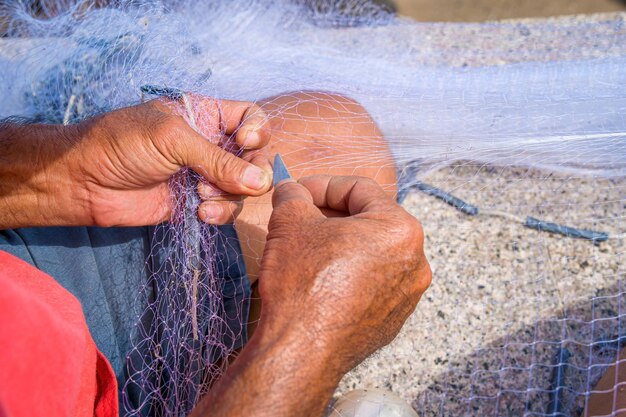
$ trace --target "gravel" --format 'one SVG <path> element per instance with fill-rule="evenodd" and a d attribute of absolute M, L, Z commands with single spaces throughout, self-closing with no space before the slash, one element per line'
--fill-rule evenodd
<path fill-rule="evenodd" d="M 612 335 L 619 327 L 620 299 L 623 304 L 626 296 L 618 296 L 618 285 L 625 272 L 619 261 L 624 239 L 613 239 L 599 244 L 536 231 L 505 219 L 482 216 L 471 217 L 461 213 L 441 201 L 416 191 L 405 198 L 404 207 L 422 221 L 426 234 L 425 248 L 434 273 L 434 282 L 395 341 L 346 376 L 339 387 L 341 392 L 356 388 L 386 388 L 408 400 L 427 415 L 439 415 L 442 406 L 448 414 L 495 415 L 509 408 L 514 415 L 521 415 L 528 406 L 543 407 L 547 405 L 553 366 L 561 340 L 568 339 L 567 348 L 578 353 L 575 359 L 586 373 L 591 356 L 602 362 L 595 352 L 590 354 L 588 345 L 593 340 Z M 464 162 L 435 172 L 422 179 L 484 209 L 506 211 L 519 216 L 528 215 L 577 227 L 605 231 L 617 236 L 625 231 L 619 220 L 623 215 L 626 180 L 593 179 L 545 173 L 520 167 L 495 167 Z M 574 390 L 587 390 L 587 381 L 597 379 L 601 370 L 593 370 L 581 380 L 573 381 L 579 375 L 569 375 L 567 382 Z M 605 318 L 601 323 L 589 324 L 592 319 Z M 602 295 L 615 296 L 607 298 L 590 299 Z"/>
<path fill-rule="evenodd" d="M 565 415 L 578 415 L 584 404 L 584 393 L 590 390 L 608 364 L 615 360 L 617 347 L 610 345 L 603 349 L 591 343 L 623 333 L 626 309 L 624 254 L 624 210 L 626 206 L 626 179 L 593 178 L 539 171 L 522 167 L 502 167 L 463 161 L 427 174 L 420 180 L 446 190 L 483 210 L 496 210 L 608 233 L 617 238 L 599 244 L 531 230 L 511 220 L 480 215 L 471 218 L 439 200 L 416 191 L 408 195 L 403 206 L 422 221 L 426 236 L 425 249 L 434 274 L 432 285 L 394 342 L 345 376 L 336 394 L 359 388 L 385 388 L 408 400 L 421 415 L 504 415 L 517 416 L 527 413 L 546 413 L 559 348 L 566 348 L 572 355 L 566 368 Z M 531 60 L 555 61 L 624 54 L 624 45 L 611 44 L 610 38 L 624 33 L 624 13 L 530 20 L 486 25 L 429 25 L 434 29 L 426 46 L 440 49 L 444 54 L 437 59 L 451 65 L 494 65 Z M 569 31 L 585 27 L 590 31 Z"/>

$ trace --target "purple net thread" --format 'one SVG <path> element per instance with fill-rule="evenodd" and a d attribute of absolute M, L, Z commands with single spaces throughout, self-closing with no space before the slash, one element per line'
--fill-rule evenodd
<path fill-rule="evenodd" d="M 242 317 L 228 317 L 224 307 L 224 278 L 217 273 L 216 262 L 220 260 L 216 245 L 219 233 L 218 228 L 201 222 L 197 214 L 200 199 L 196 191 L 200 176 L 187 167 L 173 177 L 170 183 L 171 204 L 173 211 L 171 220 L 155 228 L 149 265 L 150 278 L 141 292 L 143 299 L 138 305 L 148 305 L 137 322 L 134 348 L 127 358 L 127 381 L 122 393 L 124 413 L 129 416 L 157 415 L 178 416 L 187 415 L 225 370 L 238 338 L 229 322 L 233 320 L 243 321 Z M 203 113 L 207 108 L 201 104 L 195 106 L 185 97 L 174 110 L 183 115 L 189 124 L 211 141 L 224 137 L 211 132 L 214 114 Z M 228 149 L 230 139 L 221 144 Z"/>

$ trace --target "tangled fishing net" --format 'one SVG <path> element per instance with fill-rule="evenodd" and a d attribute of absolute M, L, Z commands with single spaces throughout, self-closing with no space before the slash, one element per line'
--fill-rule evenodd
<path fill-rule="evenodd" d="M 7 37 L 0 43 L 1 116 L 19 116 L 45 123 L 72 123 L 164 93 L 192 92 L 216 97 L 256 101 L 298 90 L 297 99 L 273 106 L 267 117 L 283 117 L 275 127 L 275 143 L 288 145 L 293 154 L 313 148 L 307 161 L 289 168 L 331 173 L 368 167 L 398 169 L 398 199 L 428 227 L 429 218 L 457 226 L 443 232 L 431 231 L 428 243 L 436 282 L 411 321 L 423 327 L 423 335 L 402 334 L 397 342 L 406 344 L 403 363 L 424 362 L 426 345 L 438 346 L 436 358 L 411 375 L 405 373 L 392 388 L 409 400 L 421 415 L 517 415 L 572 416 L 581 414 L 601 375 L 616 362 L 626 343 L 626 292 L 623 267 L 626 146 L 626 28 L 622 20 L 594 23 L 543 24 L 539 31 L 558 41 L 557 46 L 544 47 L 526 26 L 512 22 L 457 26 L 470 33 L 506 33 L 519 40 L 517 50 L 468 44 L 451 50 L 431 39 L 447 25 L 419 24 L 404 20 L 367 1 L 348 0 L 336 2 L 236 1 L 116 2 L 115 8 L 58 0 L 35 7 L 27 1 L 0 6 Z M 201 224 L 195 216 L 197 175 L 188 169 L 171 180 L 174 218 L 154 231 L 146 281 L 130 295 L 137 304 L 121 395 L 125 415 L 185 415 L 222 374 L 234 352 L 241 347 L 247 307 L 226 308 L 239 288 L 224 279 L 230 269 L 243 268 L 234 231 Z M 348 110 L 342 96 L 354 99 L 365 108 L 383 134 L 389 146 L 374 145 L 362 128 L 372 121 L 356 113 L 324 122 L 328 133 L 311 130 L 290 131 L 291 122 L 307 122 L 300 110 L 321 105 L 318 91 Z M 176 110 L 201 134 L 208 116 L 192 102 Z M 318 139 L 331 136 L 334 128 L 341 128 L 348 140 L 335 144 L 330 158 Z M 419 316 L 431 311 L 446 322 L 442 331 L 434 316 Z M 254 238 L 238 233 L 242 244 Z M 351 386 L 349 375 L 341 389 Z"/>

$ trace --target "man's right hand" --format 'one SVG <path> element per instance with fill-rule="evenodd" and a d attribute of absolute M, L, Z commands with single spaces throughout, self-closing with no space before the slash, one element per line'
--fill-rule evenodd
<path fill-rule="evenodd" d="M 420 223 L 391 199 L 373 180 L 359 177 L 316 176 L 279 184 L 273 196 L 274 209 L 269 225 L 269 233 L 260 273 L 260 290 L 263 303 L 261 326 L 266 322 L 275 328 L 302 333 L 302 349 L 311 346 L 332 351 L 339 372 L 346 372 L 373 352 L 392 341 L 431 282 L 431 271 L 423 251 L 423 233 Z"/>
<path fill-rule="evenodd" d="M 229 223 L 241 208 L 241 196 L 261 196 L 271 188 L 270 162 L 264 149 L 270 138 L 270 127 L 266 114 L 254 103 L 215 99 L 188 93 L 189 110 L 179 101 L 160 99 L 106 113 L 72 126 L 0 124 L 0 229 L 36 226 L 68 226 L 85 225 L 110 226 L 140 226 L 157 224 L 170 219 L 173 211 L 169 180 L 184 167 L 190 167 L 204 178 L 197 187 L 202 202 L 198 208 L 198 214 L 203 221 L 214 224 Z M 183 118 L 182 114 L 193 115 L 195 129 Z M 222 146 L 238 151 L 238 157 L 225 150 Z"/>
<path fill-rule="evenodd" d="M 260 270 L 259 282 L 263 306 L 260 322 L 255 333 L 240 355 L 223 377 L 194 410 L 192 416 L 321 416 L 342 376 L 359 362 L 394 338 L 430 283 L 431 271 L 423 252 L 423 234 L 419 222 L 399 206 L 373 180 L 357 177 L 316 176 L 280 183 L 276 188 L 273 197 L 274 210 L 269 223 L 269 232 Z"/>

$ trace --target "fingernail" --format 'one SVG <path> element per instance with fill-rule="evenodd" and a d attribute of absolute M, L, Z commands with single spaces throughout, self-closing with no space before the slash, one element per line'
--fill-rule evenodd
<path fill-rule="evenodd" d="M 215 220 L 219 219 L 222 216 L 223 210 L 222 206 L 218 204 L 213 204 L 207 203 L 209 204 L 203 204 L 202 209 L 206 218 L 208 221 Z"/>
<path fill-rule="evenodd" d="M 245 169 L 243 177 L 243 184 L 247 187 L 253 189 L 261 189 L 265 187 L 268 181 L 268 177 L 266 173 L 261 169 L 255 166 L 250 166 Z"/>
<path fill-rule="evenodd" d="M 249 147 L 255 147 L 259 145 L 260 139 L 259 135 L 257 131 L 257 130 L 250 129 L 246 134 L 246 136 L 244 146 L 248 148 Z"/>

